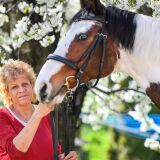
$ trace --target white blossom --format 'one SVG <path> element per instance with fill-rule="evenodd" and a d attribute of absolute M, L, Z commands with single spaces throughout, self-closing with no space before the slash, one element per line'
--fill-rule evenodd
<path fill-rule="evenodd" d="M 47 36 L 43 38 L 40 42 L 41 46 L 46 47 L 52 44 L 55 40 L 55 36 L 54 35 L 52 36 Z"/>
<path fill-rule="evenodd" d="M 39 13 L 40 15 L 44 15 L 47 11 L 47 6 L 45 5 L 41 6 L 39 8 Z"/>
<path fill-rule="evenodd" d="M 12 51 L 11 47 L 10 46 L 12 42 L 10 37 L 9 37 L 8 33 L 4 32 L 0 29 L 0 46 L 2 46 L 2 47 L 7 53 L 11 53 Z"/>
<path fill-rule="evenodd" d="M 158 140 L 156 139 L 160 136 L 157 134 L 153 134 L 151 137 L 146 139 L 144 145 L 146 148 L 150 148 L 151 150 L 160 151 L 160 144 Z"/>
<path fill-rule="evenodd" d="M 0 45 L 10 45 L 12 43 L 11 38 L 10 38 L 8 33 L 4 32 L 0 29 Z"/>
<path fill-rule="evenodd" d="M 36 5 L 34 8 L 35 13 L 37 13 L 37 15 L 40 11 L 40 8 Z"/>
<path fill-rule="evenodd" d="M 0 27 L 4 25 L 5 22 L 9 22 L 9 20 L 8 16 L 4 14 L 0 14 Z"/>
<path fill-rule="evenodd" d="M 12 30 L 11 35 L 11 37 L 13 42 L 12 46 L 14 47 L 12 48 L 16 48 L 14 49 L 21 47 L 21 46 L 24 42 L 28 40 L 27 31 L 28 33 L 28 27 L 31 23 L 30 19 L 29 18 L 25 16 L 26 17 L 24 17 L 20 20 L 19 20 L 15 26 L 16 27 Z"/>
<path fill-rule="evenodd" d="M 50 8 L 54 6 L 56 1 L 57 0 L 36 0 L 39 5 L 45 4 L 46 5 L 48 6 L 46 7 L 50 7 Z"/>
<path fill-rule="evenodd" d="M 2 5 L 0 5 L 0 13 L 5 13 L 6 12 L 6 8 Z"/>
<path fill-rule="evenodd" d="M 5 50 L 7 53 L 12 53 L 12 50 L 10 46 L 5 44 L 2 45 L 2 46 Z"/>
<path fill-rule="evenodd" d="M 62 23 L 62 18 L 59 13 L 57 16 L 53 17 L 50 18 L 50 22 L 53 28 L 54 27 L 55 27 Z"/>
<path fill-rule="evenodd" d="M 21 1 L 18 5 L 18 9 L 23 13 L 26 14 L 30 13 L 33 9 L 33 4 L 31 3 L 29 4 L 24 1 L 22 3 Z"/>
<path fill-rule="evenodd" d="M 55 8 L 48 8 L 48 15 L 50 16 L 54 15 L 59 12 L 63 12 L 63 8 L 61 4 L 59 4 L 55 6 L 57 7 Z"/>
<path fill-rule="evenodd" d="M 136 7 L 139 8 L 142 4 L 142 0 L 136 0 Z"/>
<path fill-rule="evenodd" d="M 146 105 L 142 107 L 143 106 L 138 106 L 138 104 L 135 108 L 135 111 L 130 111 L 128 114 L 130 115 L 136 120 L 140 122 L 141 122 L 140 129 L 140 130 L 144 132 L 150 129 L 152 129 L 156 131 L 158 133 L 160 133 L 160 126 L 157 125 L 153 120 L 153 119 L 148 116 L 149 111 L 150 113 L 151 107 Z"/>

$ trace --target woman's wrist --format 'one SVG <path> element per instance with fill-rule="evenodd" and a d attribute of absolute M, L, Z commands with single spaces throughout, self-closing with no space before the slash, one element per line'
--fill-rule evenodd
<path fill-rule="evenodd" d="M 35 110 L 31 118 L 32 119 L 37 120 L 41 120 L 42 118 L 42 116 L 38 113 L 36 109 Z"/>

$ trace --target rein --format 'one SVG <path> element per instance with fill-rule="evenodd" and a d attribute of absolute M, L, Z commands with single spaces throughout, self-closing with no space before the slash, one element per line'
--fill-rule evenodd
<path fill-rule="evenodd" d="M 68 66 L 72 69 L 76 71 L 76 73 L 77 74 L 66 77 L 66 82 L 60 89 L 60 90 L 64 87 L 66 86 L 68 91 L 67 92 L 64 100 L 65 108 L 65 114 L 64 121 L 66 126 L 65 131 L 65 155 L 69 154 L 70 148 L 70 139 L 69 141 L 70 134 L 71 116 L 72 110 L 72 106 L 71 106 L 73 98 L 74 93 L 79 86 L 84 84 L 82 79 L 82 75 L 90 62 L 94 56 L 96 52 L 96 48 L 100 45 L 102 45 L 102 53 L 100 57 L 100 61 L 99 70 L 96 80 L 96 82 L 92 85 L 88 86 L 89 89 L 95 87 L 99 81 L 100 77 L 101 77 L 102 71 L 104 64 L 106 50 L 105 45 L 106 45 L 107 35 L 105 35 L 105 25 L 109 22 L 107 22 L 102 19 L 98 17 L 95 17 L 82 15 L 81 17 L 75 20 L 75 22 L 83 20 L 92 20 L 97 21 L 102 23 L 102 29 L 96 35 L 94 40 L 89 47 L 82 55 L 79 60 L 75 62 L 67 59 L 67 58 L 57 55 L 50 54 L 47 58 L 47 60 L 54 60 L 63 63 Z M 56 121 L 58 121 L 58 117 L 57 119 L 55 115 L 54 117 L 52 112 L 51 117 L 52 133 L 54 149 L 54 160 L 58 160 L 58 149 L 57 151 L 58 145 L 58 137 L 57 132 L 58 126 L 57 128 L 55 124 L 59 125 Z M 76 84 L 72 89 L 69 85 L 69 79 L 74 79 L 76 80 Z M 86 57 L 86 59 L 80 67 L 79 68 L 79 63 L 83 61 Z M 55 117 L 55 123 L 54 125 L 53 119 Z M 57 95 L 60 91 L 58 91 Z"/>

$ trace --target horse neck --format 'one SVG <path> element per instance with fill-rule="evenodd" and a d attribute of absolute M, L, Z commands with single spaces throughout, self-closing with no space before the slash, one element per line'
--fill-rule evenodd
<path fill-rule="evenodd" d="M 159 38 L 160 36 L 160 32 L 159 28 L 160 24 L 160 20 L 152 17 L 146 16 L 139 14 L 134 14 L 134 15 L 130 12 L 124 12 L 126 13 L 123 15 L 127 14 L 127 19 L 125 19 L 122 15 L 123 19 L 121 24 L 121 21 L 120 23 L 115 20 L 117 20 L 119 15 L 117 13 L 117 16 L 111 24 L 108 29 L 110 34 L 113 35 L 113 39 L 120 54 L 120 58 L 119 58 L 115 67 L 115 71 L 116 70 L 128 73 L 129 75 L 138 81 L 140 85 L 144 88 L 146 88 L 149 82 L 159 82 L 160 78 L 158 71 L 160 68 L 160 54 L 159 56 L 160 44 Z M 122 31 L 128 27 L 124 24 L 122 27 L 121 26 L 119 31 L 116 30 L 119 29 L 119 24 L 123 25 L 122 23 L 126 23 L 127 24 L 129 20 L 129 28 L 132 28 L 132 30 L 126 30 L 126 33 Z M 112 29 L 112 28 L 110 28 L 113 24 L 113 28 L 115 30 L 115 34 Z M 123 32 L 123 38 L 121 38 L 122 34 Z M 114 17 L 114 14 L 110 19 Z M 130 13 L 131 13 L 131 16 L 129 16 Z M 132 19 L 129 18 L 132 17 Z"/>
<path fill-rule="evenodd" d="M 114 41 L 116 44 L 120 56 L 119 57 L 114 68 L 115 71 L 119 71 L 127 73 L 134 79 L 136 80 L 141 87 L 142 88 L 146 91 L 146 93 L 156 105 L 160 107 L 160 97 L 159 99 L 160 91 L 160 73 L 159 75 L 160 67 L 160 53 L 159 55 L 160 47 L 160 39 L 159 41 L 160 33 L 159 27 L 160 25 L 160 20 L 158 19 L 138 14 L 132 19 L 131 27 L 133 27 L 133 31 L 126 30 L 126 31 L 128 35 L 123 37 L 126 39 L 121 38 L 122 33 L 124 33 L 123 35 L 126 35 L 124 31 L 126 28 L 126 26 L 120 27 L 120 31 L 118 31 L 119 28 L 118 23 L 120 22 L 112 22 L 108 29 L 111 34 L 113 35 Z M 128 41 L 129 39 L 129 43 L 125 43 L 127 39 Z M 111 27 L 113 24 L 113 30 Z"/>
<path fill-rule="evenodd" d="M 115 71 L 119 71 L 127 73 L 134 79 L 138 82 L 141 87 L 145 89 L 149 88 L 151 83 L 160 83 L 160 69 L 159 71 L 160 65 L 160 57 L 159 53 L 160 47 L 160 41 L 156 38 L 160 36 L 160 30 L 159 32 L 160 21 L 156 19 L 145 16 L 139 15 L 138 16 L 136 20 L 137 26 L 135 36 L 135 40 L 134 42 L 133 49 L 131 50 L 124 48 L 118 48 L 120 54 L 120 58 L 119 58 L 115 67 Z M 154 34 L 156 29 L 156 35 Z M 152 24 L 152 27 L 149 26 Z"/>

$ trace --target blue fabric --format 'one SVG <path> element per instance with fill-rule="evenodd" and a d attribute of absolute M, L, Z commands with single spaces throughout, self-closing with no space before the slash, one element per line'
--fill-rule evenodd
<path fill-rule="evenodd" d="M 157 131 L 151 130 L 144 132 L 140 131 L 140 122 L 137 121 L 130 116 L 126 114 L 121 114 L 119 115 L 111 115 L 107 116 L 106 120 L 105 118 L 105 123 L 106 125 L 115 129 L 120 132 L 122 132 L 129 135 L 139 138 L 143 139 L 150 138 L 153 133 L 157 133 L 155 132 Z M 156 124 L 160 126 L 160 114 L 149 114 L 149 117 L 153 119 Z M 159 138 L 156 140 L 160 140 L 160 136 Z"/>

